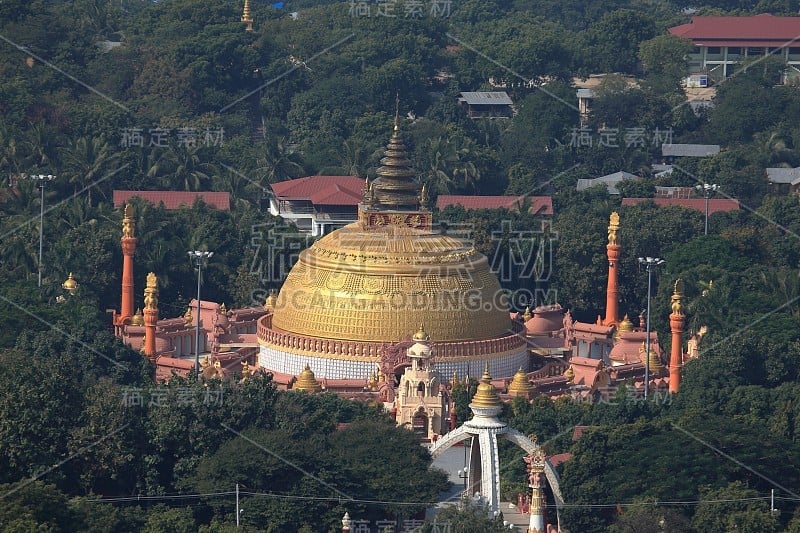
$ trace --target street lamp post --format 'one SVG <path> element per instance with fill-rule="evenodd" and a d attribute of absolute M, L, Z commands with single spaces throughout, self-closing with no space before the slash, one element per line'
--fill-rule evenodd
<path fill-rule="evenodd" d="M 709 203 L 709 200 L 712 194 L 721 188 L 716 184 L 703 183 L 695 186 L 698 191 L 702 192 L 705 199 L 705 229 L 704 234 L 708 236 Z"/>
<path fill-rule="evenodd" d="M 651 257 L 638 257 L 639 264 L 645 266 L 648 274 L 647 308 L 646 325 L 646 337 L 645 360 L 645 372 L 644 395 L 646 401 L 648 397 L 650 374 L 650 365 L 651 323 L 650 321 L 651 307 L 652 272 L 653 268 L 659 266 L 665 262 L 663 259 Z"/>
<path fill-rule="evenodd" d="M 200 302 L 201 278 L 202 263 L 204 259 L 208 259 L 212 257 L 215 252 L 194 250 L 196 251 L 189 251 L 188 254 L 190 258 L 196 260 L 198 270 L 197 279 L 197 311 L 196 320 L 195 343 L 195 360 L 194 369 L 199 380 L 199 346 L 200 332 L 201 306 Z"/>
<path fill-rule="evenodd" d="M 37 175 L 25 175 L 22 177 L 29 179 L 34 179 L 38 181 L 41 192 L 40 213 L 39 244 L 38 267 L 38 286 L 41 287 L 42 283 L 42 268 L 43 246 L 43 233 L 44 195 L 46 183 L 56 178 L 54 175 L 47 175 L 39 174 Z"/>

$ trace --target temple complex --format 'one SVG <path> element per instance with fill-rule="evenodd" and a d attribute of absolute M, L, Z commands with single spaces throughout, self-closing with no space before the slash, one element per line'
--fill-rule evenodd
<path fill-rule="evenodd" d="M 637 327 L 627 314 L 620 317 L 618 263 L 623 251 L 618 232 L 623 231 L 618 213 L 610 213 L 607 245 L 608 273 L 605 316 L 592 323 L 578 322 L 558 303 L 517 311 L 507 308 L 501 287 L 488 262 L 469 242 L 434 231 L 425 188 L 420 183 L 408 157 L 397 118 L 375 180 L 365 182 L 357 221 L 322 237 L 301 253 L 278 293 L 271 292 L 263 306 L 228 310 L 224 303 L 191 300 L 183 316 L 159 318 L 157 273 L 148 274 L 143 303 L 134 313 L 135 214 L 130 204 L 124 207 L 121 242 L 123 254 L 120 312 L 113 314 L 114 334 L 154 362 L 158 379 L 168 379 L 175 373 L 187 376 L 194 368 L 194 356 L 200 352 L 203 377 L 246 378 L 256 372 L 269 372 L 279 387 L 313 394 L 328 391 L 350 398 L 382 403 L 400 424 L 407 424 L 429 443 L 455 428 L 451 390 L 453 385 L 484 374 L 494 376 L 492 383 L 500 399 L 570 396 L 581 401 L 601 401 L 612 397 L 620 383 L 643 390 L 646 365 L 650 369 L 649 390 L 678 392 L 681 368 L 689 356 L 684 349 L 683 282 L 675 282 L 670 314 L 671 346 L 668 361 L 654 331 L 648 340 L 642 313 Z M 688 346 L 694 355 L 699 334 Z"/>

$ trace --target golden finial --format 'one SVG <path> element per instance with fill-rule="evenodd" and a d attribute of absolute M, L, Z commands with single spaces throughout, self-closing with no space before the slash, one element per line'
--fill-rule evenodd
<path fill-rule="evenodd" d="M 494 386 L 491 384 L 491 377 L 489 373 L 488 361 L 487 360 L 483 375 L 470 405 L 479 408 L 499 407 L 501 405 L 501 401 Z"/>
<path fill-rule="evenodd" d="M 249 0 L 244 0 L 243 14 L 242 15 L 241 22 L 246 23 L 246 31 L 253 31 L 253 19 L 250 13 L 250 9 Z"/>
<path fill-rule="evenodd" d="M 459 383 L 457 371 L 454 370 L 453 376 L 451 382 L 451 386 L 454 386 Z"/>
<path fill-rule="evenodd" d="M 523 315 L 522 316 L 524 322 L 526 322 L 532 318 L 532 316 L 531 311 L 529 306 L 526 306 L 526 308 Z"/>
<path fill-rule="evenodd" d="M 220 306 L 218 310 L 218 314 L 223 315 L 227 315 L 228 312 L 226 306 L 224 302 L 220 305 Z"/>
<path fill-rule="evenodd" d="M 144 320 L 141 308 L 137 308 L 136 312 L 131 319 L 130 325 L 135 326 L 143 326 L 144 324 Z"/>
<path fill-rule="evenodd" d="M 572 365 L 569 365 L 569 366 L 563 375 L 567 380 L 567 383 L 570 384 L 573 382 L 575 374 Z"/>
<path fill-rule="evenodd" d="M 127 203 L 124 208 L 123 219 L 122 234 L 123 238 L 133 238 L 135 230 L 135 222 L 133 216 L 133 208 L 131 204 Z"/>
<path fill-rule="evenodd" d="M 428 202 L 428 198 L 427 185 L 423 183 L 420 193 L 420 206 L 424 208 L 427 204 Z"/>
<path fill-rule="evenodd" d="M 617 245 L 617 232 L 619 228 L 619 216 L 617 212 L 612 212 L 610 216 L 610 222 L 608 228 L 608 245 Z"/>
<path fill-rule="evenodd" d="M 418 341 L 429 341 L 430 337 L 425 330 L 423 324 L 420 324 L 419 328 L 415 334 L 413 336 L 413 340 Z"/>
<path fill-rule="evenodd" d="M 146 287 L 144 291 L 144 296 L 145 310 L 157 310 L 158 306 L 158 297 L 157 276 L 151 271 L 147 276 L 146 283 Z"/>
<path fill-rule="evenodd" d="M 80 285 L 75 281 L 72 271 L 70 272 L 68 278 L 62 284 L 62 288 L 68 292 L 72 295 L 74 295 Z"/>
<path fill-rule="evenodd" d="M 210 367 L 212 364 L 210 359 L 210 355 L 206 355 L 206 357 L 202 360 L 200 364 L 203 369 Z"/>
<path fill-rule="evenodd" d="M 521 366 L 514 376 L 508 388 L 508 394 L 514 396 L 527 398 L 530 394 L 531 390 L 531 385 L 527 378 L 528 377 Z"/>
<path fill-rule="evenodd" d="M 297 381 L 293 384 L 292 390 L 303 391 L 311 393 L 316 392 L 321 392 L 322 388 L 321 384 L 317 380 L 313 372 L 308 364 L 306 364 L 304 369 L 298 377 Z"/>
<path fill-rule="evenodd" d="M 191 307 L 187 307 L 186 313 L 183 315 L 185 325 L 189 325 L 193 320 L 192 310 Z"/>
<path fill-rule="evenodd" d="M 400 100 L 399 96 L 399 92 L 400 91 L 396 92 L 396 109 L 394 121 L 394 131 L 397 132 L 399 131 L 399 104 Z"/>
<path fill-rule="evenodd" d="M 680 278 L 675 281 L 674 287 L 674 291 L 671 297 L 671 304 L 672 314 L 679 316 L 684 316 L 683 305 L 683 282 Z"/>
<path fill-rule="evenodd" d="M 241 362 L 242 366 L 241 374 L 243 380 L 249 378 L 253 373 L 248 361 L 243 361 Z"/>

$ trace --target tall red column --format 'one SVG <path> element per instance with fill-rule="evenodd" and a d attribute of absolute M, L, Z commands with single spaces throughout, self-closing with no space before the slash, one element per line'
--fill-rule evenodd
<path fill-rule="evenodd" d="M 609 268 L 607 290 L 606 315 L 603 324 L 607 326 L 618 326 L 619 322 L 618 304 L 619 296 L 618 279 L 617 275 L 618 269 L 618 261 L 621 249 L 617 241 L 617 232 L 619 228 L 619 216 L 617 212 L 612 212 L 610 216 L 610 223 L 608 227 L 608 234 L 607 255 Z"/>
<path fill-rule="evenodd" d="M 669 368 L 670 379 L 669 384 L 669 393 L 676 393 L 679 391 L 681 376 L 681 371 L 683 356 L 682 336 L 685 326 L 685 315 L 683 311 L 683 282 L 679 278 L 675 283 L 674 290 L 671 300 L 671 306 L 672 312 L 670 316 L 671 340 L 671 350 Z"/>
<path fill-rule="evenodd" d="M 119 319 L 119 324 L 123 324 L 133 316 L 134 312 L 134 286 L 133 257 L 135 252 L 137 240 L 134 236 L 134 232 L 135 226 L 133 216 L 133 210 L 131 204 L 126 204 L 124 212 L 123 223 L 123 234 L 121 240 L 123 255 L 123 267 L 121 287 L 121 302 Z"/>
<path fill-rule="evenodd" d="M 156 329 L 158 318 L 158 299 L 157 276 L 152 272 L 148 274 L 146 287 L 144 293 L 144 299 L 145 307 L 143 313 L 144 317 L 145 333 L 143 352 L 153 362 L 156 356 Z"/>

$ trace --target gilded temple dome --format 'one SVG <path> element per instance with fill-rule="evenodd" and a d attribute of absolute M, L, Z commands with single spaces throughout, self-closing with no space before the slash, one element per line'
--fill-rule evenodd
<path fill-rule="evenodd" d="M 427 334 L 439 341 L 488 339 L 508 334 L 512 327 L 507 308 L 499 297 L 501 289 L 497 279 L 491 271 L 486 257 L 462 240 L 427 230 L 392 224 L 366 228 L 357 221 L 329 234 L 301 253 L 279 293 L 272 323 L 273 328 L 297 334 L 326 339 L 383 342 L 399 342 L 424 323 Z"/>

